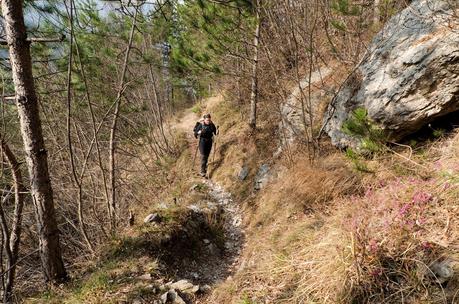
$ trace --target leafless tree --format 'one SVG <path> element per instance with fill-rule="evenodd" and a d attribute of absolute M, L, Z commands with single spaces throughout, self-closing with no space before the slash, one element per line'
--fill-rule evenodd
<path fill-rule="evenodd" d="M 18 261 L 20 240 L 21 236 L 22 213 L 24 204 L 25 187 L 24 187 L 20 165 L 16 157 L 1 135 L 0 137 L 0 146 L 2 154 L 5 158 L 11 170 L 14 193 L 14 206 L 13 218 L 11 228 L 9 228 L 3 207 L 3 203 L 8 199 L 9 193 L 5 195 L 3 200 L 0 205 L 0 221 L 2 232 L 4 249 L 6 256 L 6 277 L 3 296 L 3 303 L 12 303 L 12 294 L 16 270 L 16 262 Z"/>
<path fill-rule="evenodd" d="M 255 31 L 253 39 L 253 60 L 252 65 L 251 86 L 250 111 L 249 126 L 254 130 L 256 129 L 257 113 L 258 91 L 258 70 L 259 60 L 258 56 L 259 52 L 260 28 L 261 24 L 260 15 L 260 6 L 261 0 L 258 0 L 255 6 L 255 16 L 256 22 Z"/>

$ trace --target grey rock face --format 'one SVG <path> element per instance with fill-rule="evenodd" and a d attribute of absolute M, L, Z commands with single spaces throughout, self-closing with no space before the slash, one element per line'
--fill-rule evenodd
<path fill-rule="evenodd" d="M 354 109 L 361 107 L 367 109 L 368 117 L 384 130 L 391 139 L 396 140 L 416 131 L 428 123 L 446 114 L 459 110 L 459 22 L 455 16 L 454 9 L 457 13 L 457 1 L 431 0 L 414 0 L 410 6 L 392 18 L 374 39 L 362 63 L 346 81 L 338 94 L 329 106 L 325 119 L 326 125 L 325 130 L 331 138 L 334 145 L 342 147 L 353 145 L 354 140 L 342 132 L 342 126 Z"/>
<path fill-rule="evenodd" d="M 305 138 L 305 124 L 309 128 L 311 122 L 315 125 L 320 123 L 317 113 L 325 101 L 330 99 L 329 93 L 322 90 L 314 90 L 314 88 L 322 86 L 326 78 L 332 73 L 333 69 L 328 67 L 324 67 L 314 71 L 311 75 L 307 74 L 300 82 L 295 85 L 291 93 L 285 101 L 280 105 L 281 119 L 278 126 L 279 136 L 280 141 L 277 151 L 274 153 L 273 158 L 278 158 L 286 147 L 294 143 L 297 138 Z M 310 95 L 311 99 L 310 103 L 305 99 L 309 99 L 309 84 L 313 89 Z M 311 107 L 312 117 L 308 115 L 309 107 Z M 305 116 L 303 120 L 303 113 Z M 310 122 L 311 117 L 313 121 Z"/>

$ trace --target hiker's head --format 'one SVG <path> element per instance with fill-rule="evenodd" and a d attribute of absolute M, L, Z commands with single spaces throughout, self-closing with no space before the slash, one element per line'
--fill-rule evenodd
<path fill-rule="evenodd" d="M 204 124 L 210 124 L 211 120 L 211 116 L 210 114 L 206 114 L 203 116 Z"/>

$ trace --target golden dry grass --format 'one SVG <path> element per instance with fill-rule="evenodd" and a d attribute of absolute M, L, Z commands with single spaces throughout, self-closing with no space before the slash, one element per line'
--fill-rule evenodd
<path fill-rule="evenodd" d="M 270 162 L 278 173 L 278 177 L 259 193 L 245 190 L 245 195 L 241 196 L 245 214 L 246 242 L 239 271 L 220 285 L 206 302 L 211 303 L 456 303 L 458 282 L 457 274 L 444 286 L 437 283 L 429 268 L 433 262 L 448 259 L 458 261 L 459 227 L 455 220 L 459 215 L 458 203 L 459 140 L 459 136 L 434 141 L 416 149 L 399 146 L 366 162 L 375 173 L 365 174 L 353 171 L 351 163 L 339 152 L 331 152 L 310 166 L 305 155 L 297 153 L 291 161 Z M 245 163 L 256 168 L 264 159 L 254 154 L 263 143 L 245 144 L 246 149 L 240 153 L 228 150 L 223 163 L 227 174 L 220 172 L 215 177 L 237 193 L 245 184 L 234 179 L 235 165 Z M 246 137 L 241 129 L 229 127 L 228 133 Z"/>

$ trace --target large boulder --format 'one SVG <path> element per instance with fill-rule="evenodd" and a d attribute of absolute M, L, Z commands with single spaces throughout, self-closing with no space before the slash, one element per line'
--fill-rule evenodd
<path fill-rule="evenodd" d="M 429 0 L 415 0 L 404 10 L 393 17 L 373 40 L 365 57 L 362 62 L 344 83 L 340 91 L 330 104 L 325 119 L 325 130 L 331 138 L 334 145 L 342 147 L 353 145 L 355 140 L 341 131 L 343 124 L 356 108 L 366 108 L 369 118 L 386 132 L 390 139 L 397 140 L 418 130 L 423 126 L 442 116 L 459 110 L 459 22 L 457 17 L 459 12 L 457 1 Z"/>

